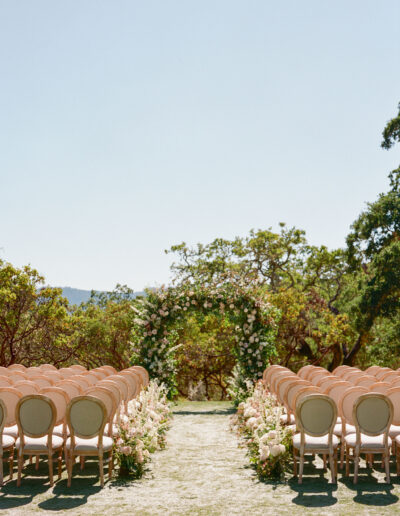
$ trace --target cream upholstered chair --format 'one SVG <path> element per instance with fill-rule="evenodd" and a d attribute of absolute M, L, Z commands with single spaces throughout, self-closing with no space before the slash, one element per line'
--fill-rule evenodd
<path fill-rule="evenodd" d="M 391 441 L 389 435 L 389 431 L 393 416 L 393 405 L 390 399 L 383 394 L 370 392 L 362 395 L 355 401 L 353 409 L 353 419 L 356 429 L 356 433 L 349 434 L 345 436 L 346 451 L 346 475 L 349 475 L 349 461 L 351 457 L 354 461 L 354 483 L 357 483 L 358 477 L 358 470 L 360 454 L 363 453 L 367 455 L 377 454 L 382 454 L 385 465 L 387 483 L 390 483 L 390 476 L 389 465 Z M 353 450 L 353 457 L 350 456 L 350 450 Z"/>
<path fill-rule="evenodd" d="M 80 372 L 74 369 L 68 368 L 62 368 L 58 370 L 60 371 L 59 372 L 64 379 L 69 378 L 75 376 L 76 374 L 80 374 Z"/>
<path fill-rule="evenodd" d="M 293 435 L 294 465 L 294 472 L 297 477 L 297 459 L 299 456 L 299 472 L 298 483 L 302 482 L 304 459 L 304 454 L 318 454 L 329 455 L 332 482 L 335 482 L 336 476 L 336 452 L 339 442 L 338 437 L 333 434 L 333 429 L 337 419 L 337 407 L 333 400 L 328 396 L 321 394 L 310 394 L 301 398 L 298 402 L 296 408 L 296 423 L 301 433 Z"/>
<path fill-rule="evenodd" d="M 13 364 L 9 366 L 8 365 L 8 370 L 11 371 L 22 371 L 22 372 L 26 371 L 27 368 L 21 364 Z"/>
<path fill-rule="evenodd" d="M 103 382 L 111 382 L 116 384 L 119 388 L 122 394 L 122 398 L 120 406 L 121 409 L 123 409 L 125 413 L 127 409 L 127 404 L 129 400 L 129 389 L 128 382 L 125 377 L 121 377 L 118 374 L 110 376 Z"/>
<path fill-rule="evenodd" d="M 0 389 L 0 398 L 4 403 L 6 407 L 7 411 L 4 430 L 2 431 L 7 435 L 11 435 L 15 440 L 18 436 L 18 428 L 16 422 L 16 407 L 22 395 L 18 390 L 12 387 L 4 387 Z"/>
<path fill-rule="evenodd" d="M 127 377 L 134 387 L 134 389 L 133 398 L 134 398 L 138 395 L 140 391 L 141 379 L 139 373 L 132 370 L 126 369 L 128 370 L 122 370 L 119 374 L 123 376 Z"/>
<path fill-rule="evenodd" d="M 24 372 L 20 370 L 11 370 L 8 376 L 14 384 L 17 381 L 29 379 L 28 375 Z"/>
<path fill-rule="evenodd" d="M 60 387 L 52 386 L 41 389 L 40 394 L 46 396 L 53 401 L 54 405 L 56 409 L 56 417 L 54 426 L 53 430 L 53 434 L 62 437 L 65 441 L 67 436 L 66 413 L 67 407 L 70 399 L 67 393 Z"/>
<path fill-rule="evenodd" d="M 353 386 L 346 389 L 341 395 L 337 404 L 339 417 L 341 421 L 334 426 L 334 434 L 341 438 L 340 455 L 340 468 L 343 468 L 345 449 L 344 436 L 350 433 L 354 433 L 356 431 L 353 420 L 353 409 L 354 403 L 360 396 L 369 392 L 368 388 L 360 386 Z"/>
<path fill-rule="evenodd" d="M 339 377 L 332 375 L 321 379 L 318 386 L 320 387 L 322 393 L 327 394 L 333 385 L 341 381 Z"/>
<path fill-rule="evenodd" d="M 111 390 L 106 387 L 97 385 L 88 389 L 85 394 L 95 397 L 101 400 L 104 404 L 106 408 L 107 414 L 107 423 L 105 427 L 105 435 L 112 437 L 118 434 L 118 428 L 113 423 L 116 412 L 118 407 L 116 398 L 114 394 Z"/>
<path fill-rule="evenodd" d="M 7 419 L 7 409 L 5 403 L 0 398 L 0 485 L 3 486 L 3 469 L 4 451 L 9 452 L 9 475 L 11 480 L 13 476 L 13 465 L 14 449 L 15 439 L 11 436 L 3 433 L 4 426 Z"/>
<path fill-rule="evenodd" d="M 114 382 L 107 380 L 103 380 L 96 385 L 98 387 L 105 387 L 113 393 L 117 406 L 117 408 L 115 416 L 115 419 L 118 423 L 120 420 L 120 411 L 121 405 L 123 401 L 123 394 L 119 386 Z"/>
<path fill-rule="evenodd" d="M 34 382 L 27 380 L 22 380 L 17 382 L 12 386 L 19 391 L 22 395 L 23 396 L 31 394 L 38 394 L 40 389 L 39 385 L 38 387 Z"/>
<path fill-rule="evenodd" d="M 10 387 L 14 384 L 13 383 L 9 377 L 4 375 L 0 375 L 0 387 Z"/>
<path fill-rule="evenodd" d="M 113 367 L 109 365 L 104 365 L 100 367 L 105 370 L 110 372 L 110 374 L 116 374 L 118 371 Z"/>
<path fill-rule="evenodd" d="M 113 441 L 111 437 L 103 435 L 105 426 L 107 421 L 107 409 L 103 402 L 98 398 L 91 396 L 81 396 L 71 400 L 67 409 L 67 421 L 70 433 L 70 436 L 67 441 L 68 487 L 71 486 L 73 464 L 76 456 L 86 457 L 87 456 L 97 456 L 99 459 L 100 481 L 102 488 L 104 485 L 104 473 L 103 469 L 104 457 L 104 453 L 109 453 L 109 477 L 111 479 L 113 458 Z"/>
<path fill-rule="evenodd" d="M 390 371 L 390 373 L 394 372 L 391 368 L 387 367 L 381 367 L 380 370 L 375 373 L 375 377 L 379 380 L 381 381 Z"/>
<path fill-rule="evenodd" d="M 57 371 L 57 367 L 56 367 L 52 364 L 41 364 L 39 367 L 39 369 L 47 372 L 48 371 Z"/>
<path fill-rule="evenodd" d="M 48 457 L 49 477 L 50 485 L 53 486 L 53 454 L 58 453 L 58 478 L 61 478 L 63 440 L 60 436 L 53 435 L 53 430 L 56 419 L 56 408 L 52 400 L 46 396 L 40 394 L 23 396 L 17 404 L 16 413 L 17 424 L 19 429 L 19 437 L 16 442 L 16 447 L 18 454 L 18 476 L 17 485 L 20 486 L 24 459 L 24 455 L 33 456 L 45 455 Z"/>
<path fill-rule="evenodd" d="M 369 389 L 372 392 L 380 393 L 382 394 L 386 394 L 387 391 L 392 388 L 392 385 L 388 382 L 378 381 L 370 386 Z"/>
<path fill-rule="evenodd" d="M 143 381 L 143 386 L 146 387 L 149 385 L 150 380 L 148 371 L 143 367 L 141 366 L 136 365 L 129 368 L 130 369 L 136 371 L 140 374 L 142 375 Z"/>
<path fill-rule="evenodd" d="M 60 387 L 68 396 L 70 401 L 73 397 L 79 396 L 84 394 L 84 390 L 81 385 L 74 380 L 70 379 L 65 379 L 67 380 L 62 380 L 55 385 L 56 387 Z M 87 388 L 86 386 L 85 389 Z"/>
<path fill-rule="evenodd" d="M 370 375 L 365 375 L 365 374 L 361 376 L 360 376 L 356 379 L 355 384 L 357 386 L 361 386 L 369 388 L 369 387 L 375 383 L 376 383 L 376 378 Z"/>
<path fill-rule="evenodd" d="M 305 378 L 304 377 L 307 373 L 307 371 L 312 369 L 313 367 L 313 366 L 309 364 L 302 367 L 297 371 L 297 375 L 301 378 Z"/>
<path fill-rule="evenodd" d="M 364 372 L 365 373 L 374 376 L 376 372 L 380 370 L 380 366 L 378 366 L 374 365 L 376 366 L 371 366 L 367 368 Z"/>

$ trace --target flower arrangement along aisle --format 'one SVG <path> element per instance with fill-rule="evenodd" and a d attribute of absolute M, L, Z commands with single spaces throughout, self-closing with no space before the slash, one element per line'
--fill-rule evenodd
<path fill-rule="evenodd" d="M 260 479 L 275 479 L 284 477 L 284 473 L 288 471 L 292 455 L 292 440 L 293 430 L 286 426 L 281 425 L 280 419 L 283 412 L 282 407 L 278 406 L 276 398 L 264 390 L 263 382 L 258 382 L 253 389 L 249 384 L 249 396 L 245 401 L 239 404 L 237 412 L 232 418 L 231 423 L 232 427 L 237 433 L 247 447 L 250 460 Z"/>
<path fill-rule="evenodd" d="M 170 404 L 167 400 L 167 390 L 164 385 L 160 385 L 155 381 L 151 381 L 147 388 L 143 389 L 137 398 L 128 403 L 128 415 L 122 415 L 115 444 L 115 452 L 120 476 L 129 475 L 135 478 L 139 478 L 144 474 L 145 465 L 150 459 L 152 453 L 165 447 L 166 443 L 166 433 L 169 428 L 171 416 Z"/>

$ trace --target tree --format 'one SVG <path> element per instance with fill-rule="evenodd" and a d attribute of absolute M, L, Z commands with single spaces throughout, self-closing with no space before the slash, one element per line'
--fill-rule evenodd
<path fill-rule="evenodd" d="M 39 362 L 48 361 L 59 364 L 67 360 L 72 356 L 73 352 L 65 337 L 69 330 L 68 313 L 68 301 L 61 296 L 61 289 L 52 288 L 43 286 L 44 278 L 34 269 L 28 266 L 18 269 L 7 263 L 0 261 L 0 365 L 5 366 L 18 362 L 28 366 Z"/>

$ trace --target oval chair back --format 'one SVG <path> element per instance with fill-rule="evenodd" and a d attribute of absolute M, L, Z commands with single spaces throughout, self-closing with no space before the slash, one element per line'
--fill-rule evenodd
<path fill-rule="evenodd" d="M 149 383 L 150 380 L 148 371 L 143 367 L 138 365 L 137 365 L 130 368 L 131 369 L 138 372 L 142 377 L 143 379 L 143 383 L 144 387 L 147 387 Z"/>
<path fill-rule="evenodd" d="M 301 398 L 296 405 L 296 422 L 300 432 L 312 436 L 318 437 L 330 434 L 332 439 L 332 434 L 337 418 L 337 407 L 333 400 L 328 396 L 321 394 L 309 394 Z"/>
<path fill-rule="evenodd" d="M 22 397 L 22 394 L 16 389 L 12 387 L 4 387 L 0 389 L 0 398 L 4 403 L 7 409 L 7 413 L 5 422 L 5 426 L 9 427 L 16 424 L 16 416 L 15 418 L 17 404 Z"/>
<path fill-rule="evenodd" d="M 54 404 L 51 399 L 46 396 L 39 394 L 32 394 L 23 397 L 19 400 L 16 409 L 16 416 L 20 439 L 23 445 L 24 436 L 38 438 L 48 436 L 49 443 L 51 443 L 51 435 L 56 419 L 56 409 Z"/>
<path fill-rule="evenodd" d="M 24 396 L 32 394 L 38 394 L 40 389 L 34 382 L 27 380 L 23 380 L 15 383 L 13 386 L 16 389 Z"/>
<path fill-rule="evenodd" d="M 104 404 L 101 400 L 94 396 L 84 395 L 72 399 L 69 403 L 67 409 L 67 421 L 71 436 L 72 444 L 75 436 L 84 439 L 90 439 L 95 437 L 99 437 L 99 445 L 102 438 L 107 419 L 107 410 Z"/>

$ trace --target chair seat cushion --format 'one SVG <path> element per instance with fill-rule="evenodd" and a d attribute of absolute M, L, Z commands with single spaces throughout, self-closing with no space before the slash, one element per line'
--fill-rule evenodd
<path fill-rule="evenodd" d="M 115 424 L 113 424 L 112 427 L 112 436 L 118 436 L 119 434 L 118 426 Z M 104 429 L 104 435 L 108 435 L 109 433 L 109 423 L 107 423 Z"/>
<path fill-rule="evenodd" d="M 280 422 L 283 424 L 287 424 L 287 423 L 291 424 L 295 424 L 295 416 L 292 414 L 290 414 L 289 422 L 288 419 L 288 415 L 286 414 L 284 414 L 280 416 Z"/>
<path fill-rule="evenodd" d="M 94 452 L 98 450 L 98 437 L 87 439 L 83 439 L 75 436 L 75 445 L 74 452 Z M 103 436 L 103 450 L 108 451 L 112 449 L 113 445 L 113 439 L 107 436 Z M 68 438 L 66 444 L 67 449 L 71 449 L 71 438 Z"/>
<path fill-rule="evenodd" d="M 3 434 L 9 435 L 13 437 L 14 437 L 15 440 L 18 436 L 18 426 L 16 425 L 15 425 L 8 427 L 4 427 Z"/>
<path fill-rule="evenodd" d="M 361 449 L 365 448 L 368 449 L 380 449 L 384 448 L 384 433 L 376 436 L 369 436 L 361 433 Z M 356 435 L 357 434 L 353 433 L 345 436 L 345 440 L 346 444 L 354 448 L 356 444 Z M 388 441 L 388 446 L 390 447 L 392 442 L 389 436 Z"/>
<path fill-rule="evenodd" d="M 339 423 L 337 423 L 334 427 L 333 433 L 338 436 L 342 436 L 343 427 L 341 422 Z M 356 432 L 356 430 L 355 426 L 348 424 L 346 424 L 345 427 L 345 435 Z"/>
<path fill-rule="evenodd" d="M 400 426 L 395 425 L 391 425 L 389 431 L 389 435 L 392 439 L 395 438 L 400 435 Z"/>
<path fill-rule="evenodd" d="M 312 436 L 305 434 L 305 449 L 310 450 L 316 449 L 317 450 L 324 448 L 328 448 L 328 435 L 318 437 Z M 296 449 L 300 449 L 301 435 L 302 434 L 298 433 L 293 436 L 293 445 Z M 339 445 L 339 440 L 337 436 L 333 434 L 332 439 L 333 448 L 335 448 Z"/>
<path fill-rule="evenodd" d="M 55 426 L 53 430 L 53 435 L 56 435 L 62 437 L 64 436 L 63 429 L 64 431 L 63 424 L 61 424 L 56 426 Z M 68 436 L 70 435 L 68 427 L 66 425 L 66 435 Z"/>
<path fill-rule="evenodd" d="M 8 448 L 14 445 L 15 441 L 15 438 L 9 435 L 5 434 L 3 434 L 2 439 L 2 447 L 4 448 Z"/>
<path fill-rule="evenodd" d="M 47 451 L 47 443 L 48 439 L 47 434 L 46 436 L 35 438 L 24 436 L 25 445 L 24 446 L 24 450 L 29 451 Z M 63 440 L 60 436 L 52 435 L 52 448 L 55 450 L 61 448 L 63 445 Z M 16 448 L 19 449 L 21 444 L 19 437 L 16 442 Z"/>

